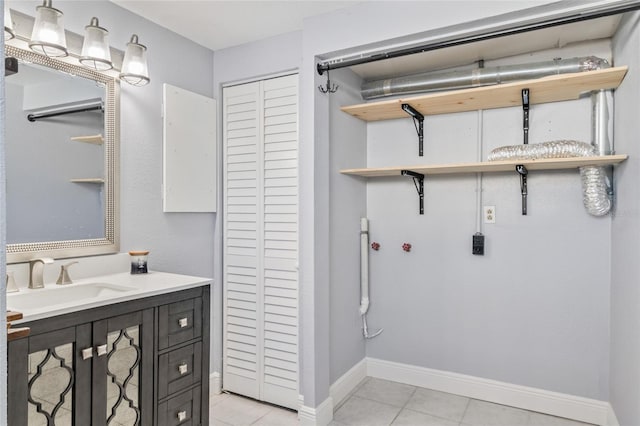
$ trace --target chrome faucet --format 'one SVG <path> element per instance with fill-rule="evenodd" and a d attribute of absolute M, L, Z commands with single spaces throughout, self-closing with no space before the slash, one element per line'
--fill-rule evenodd
<path fill-rule="evenodd" d="M 30 268 L 29 271 L 29 280 L 28 289 L 38 289 L 44 287 L 44 264 L 49 264 L 53 263 L 54 259 L 50 258 L 37 258 L 29 261 Z"/>
<path fill-rule="evenodd" d="M 61 268 L 59 276 L 56 282 L 57 285 L 71 284 L 73 283 L 68 273 L 69 267 L 73 265 L 74 264 L 78 263 L 78 261 L 74 261 L 67 264 L 61 266 Z"/>

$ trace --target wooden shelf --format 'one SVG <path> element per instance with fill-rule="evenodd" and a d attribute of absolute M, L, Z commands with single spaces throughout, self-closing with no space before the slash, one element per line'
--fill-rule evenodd
<path fill-rule="evenodd" d="M 75 183 L 84 183 L 97 184 L 101 184 L 105 183 L 103 178 L 79 178 L 77 179 L 71 179 L 70 182 Z"/>
<path fill-rule="evenodd" d="M 582 157 L 530 160 L 516 160 L 484 162 L 422 165 L 353 169 L 344 169 L 339 172 L 345 174 L 369 177 L 400 176 L 401 170 L 408 170 L 426 175 L 452 174 L 506 172 L 515 172 L 515 165 L 524 165 L 529 171 L 544 170 L 574 169 L 584 166 L 601 166 L 619 164 L 627 159 L 628 155 L 610 155 L 606 156 Z"/>
<path fill-rule="evenodd" d="M 104 142 L 103 136 L 100 134 L 96 135 L 88 136 L 83 136 L 71 137 L 70 140 L 72 141 L 88 143 L 99 145 L 102 145 Z"/>
<path fill-rule="evenodd" d="M 627 71 L 627 66 L 585 72 L 556 75 L 542 78 L 475 88 L 457 90 L 398 99 L 375 102 L 342 107 L 341 110 L 365 121 L 375 121 L 410 117 L 400 108 L 403 103 L 409 104 L 425 116 L 476 110 L 518 106 L 522 106 L 521 89 L 530 88 L 530 104 L 536 104 L 578 99 L 583 93 L 602 89 L 614 89 L 618 87 L 625 76 Z"/>

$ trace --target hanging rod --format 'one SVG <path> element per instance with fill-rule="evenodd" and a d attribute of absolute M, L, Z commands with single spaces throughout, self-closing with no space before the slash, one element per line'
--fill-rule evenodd
<path fill-rule="evenodd" d="M 316 68 L 321 76 L 325 71 L 342 68 L 389 59 L 461 45 L 522 33 L 568 24 L 619 14 L 640 9 L 640 0 L 628 0 L 602 4 L 582 11 L 566 11 L 554 16 L 539 20 L 529 21 L 498 27 L 492 30 L 479 30 L 467 32 L 460 35 L 448 36 L 437 38 L 426 44 L 378 53 L 374 53 L 367 56 L 350 59 L 340 59 L 318 62 Z M 460 25 L 468 26 L 472 23 L 468 23 Z"/>
<path fill-rule="evenodd" d="M 28 114 L 27 117 L 28 121 L 34 122 L 40 119 L 53 117 L 62 115 L 99 110 L 103 112 L 104 107 L 101 101 L 97 104 L 92 104 L 80 106 L 75 108 L 71 108 L 55 110 L 50 110 L 49 112 L 32 114 Z"/>

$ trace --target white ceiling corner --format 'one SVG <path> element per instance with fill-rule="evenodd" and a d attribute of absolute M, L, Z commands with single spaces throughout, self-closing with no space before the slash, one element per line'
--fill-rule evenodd
<path fill-rule="evenodd" d="M 263 1 L 227 0 L 110 0 L 114 3 L 128 10 L 212 50 L 217 50 L 303 29 L 303 19 L 353 5 L 362 1 L 332 1 L 298 0 Z"/>

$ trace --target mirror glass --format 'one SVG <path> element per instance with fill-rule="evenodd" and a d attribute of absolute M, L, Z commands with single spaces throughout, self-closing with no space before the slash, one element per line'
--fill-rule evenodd
<path fill-rule="evenodd" d="M 19 58 L 18 72 L 5 78 L 6 107 L 6 129 L 5 133 L 7 197 L 6 221 L 7 225 L 7 257 L 9 262 L 24 261 L 38 256 L 69 257 L 116 252 L 118 248 L 116 210 L 116 174 L 118 86 L 117 80 L 107 75 L 10 46 L 5 46 L 5 56 Z"/>
<path fill-rule="evenodd" d="M 104 156 L 102 138 L 104 131 L 104 120 L 101 108 L 104 98 L 104 88 L 89 80 L 76 77 L 35 64 L 22 63 L 17 74 L 5 77 L 6 131 L 7 227 L 7 244 L 74 239 L 101 238 L 105 236 L 103 179 L 104 175 Z M 97 105 L 98 109 L 94 110 L 85 107 Z M 65 111 L 69 113 L 47 117 Z M 89 109 L 85 112 L 69 112 Z"/>

